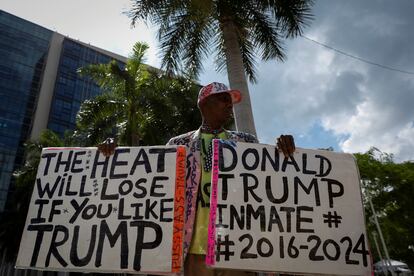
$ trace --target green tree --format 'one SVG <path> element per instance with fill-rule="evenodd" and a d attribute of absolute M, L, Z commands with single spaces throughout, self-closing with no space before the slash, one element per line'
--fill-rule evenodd
<path fill-rule="evenodd" d="M 56 134 L 49 130 L 45 130 L 40 135 L 39 139 L 36 141 L 28 141 L 25 145 L 25 163 L 23 167 L 15 172 L 14 171 L 15 183 L 15 189 L 8 201 L 9 206 L 8 206 L 7 210 L 0 219 L 0 256 L 5 255 L 8 262 L 13 262 L 17 256 L 21 237 L 25 223 L 26 218 L 34 185 L 41 154 L 42 148 L 47 147 L 54 147 L 69 146 L 68 142 L 62 139 Z"/>
<path fill-rule="evenodd" d="M 163 67 L 172 72 L 181 72 L 181 61 L 188 72 L 196 77 L 202 68 L 202 59 L 211 54 L 213 48 L 217 54 L 216 59 L 217 68 L 221 70 L 226 66 L 230 87 L 240 90 L 244 100 L 234 107 L 236 125 L 238 130 L 256 134 L 246 75 L 252 83 L 256 81 L 255 66 L 255 59 L 257 55 L 263 60 L 277 59 L 283 61 L 285 56 L 281 41 L 285 38 L 291 38 L 301 34 L 303 27 L 307 25 L 312 17 L 310 11 L 313 1 L 309 0 L 280 0 L 266 1 L 258 0 L 242 1 L 220 0 L 191 0 L 187 1 L 167 0 L 158 1 L 150 0 L 132 0 L 133 4 L 131 9 L 128 13 L 134 26 L 137 20 L 148 20 L 159 27 L 158 36 L 163 54 L 162 63 Z"/>
<path fill-rule="evenodd" d="M 414 265 L 414 253 L 413 249 L 414 243 L 414 162 L 395 163 L 392 155 L 382 152 L 375 148 L 373 148 L 363 154 L 355 154 L 363 184 L 363 191 L 365 199 L 371 198 L 376 211 L 383 235 L 391 258 L 406 261 L 413 269 Z M 372 212 L 367 202 L 365 212 L 372 253 L 377 261 L 379 260 L 373 239 L 373 234 L 377 231 L 372 219 Z"/>
<path fill-rule="evenodd" d="M 121 143 L 126 145 L 135 146 L 139 145 L 140 136 L 139 135 L 139 126 L 138 122 L 143 119 L 141 109 L 143 105 L 145 90 L 151 89 L 148 84 L 149 74 L 144 63 L 144 55 L 149 47 L 144 43 L 136 43 L 133 48 L 132 54 L 129 58 L 124 69 L 114 60 L 107 64 L 93 64 L 79 69 L 78 72 L 83 76 L 87 76 L 93 79 L 107 94 L 100 97 L 93 103 L 91 103 L 89 107 L 100 113 L 95 117 L 103 116 L 105 117 L 110 116 L 107 120 L 119 119 L 117 122 L 122 130 L 119 134 L 119 138 Z M 97 127 L 106 127 L 103 125 Z"/>
<path fill-rule="evenodd" d="M 132 54 L 123 69 L 115 60 L 107 64 L 100 64 L 90 65 L 79 70 L 79 74 L 92 78 L 103 89 L 105 93 L 83 103 L 77 117 L 77 128 L 74 135 L 79 144 L 89 146 L 96 145 L 107 137 L 112 136 L 118 137 L 119 144 L 130 146 L 163 144 L 172 136 L 182 132 L 187 131 L 198 126 L 200 118 L 196 103 L 197 92 L 199 87 L 187 79 L 179 77 L 172 78 L 155 69 L 150 70 L 143 62 L 145 53 L 148 47 L 145 43 L 135 43 Z"/>

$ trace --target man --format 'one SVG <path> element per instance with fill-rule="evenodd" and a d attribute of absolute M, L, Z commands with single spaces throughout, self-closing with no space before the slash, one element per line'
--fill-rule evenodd
<path fill-rule="evenodd" d="M 209 196 L 211 176 L 212 139 L 222 139 L 243 142 L 258 143 L 257 139 L 253 135 L 245 133 L 225 130 L 223 127 L 232 117 L 233 111 L 233 104 L 237 104 L 242 100 L 240 91 L 236 90 L 230 90 L 222 83 L 213 82 L 200 90 L 198 97 L 198 104 L 202 117 L 202 124 L 199 129 L 170 139 L 167 145 L 185 145 L 187 148 L 187 162 L 186 199 L 186 214 L 184 240 L 185 275 L 195 275 L 199 276 L 210 275 L 248 275 L 253 273 L 230 270 L 216 270 L 208 269 L 205 265 L 205 257 L 207 245 L 207 235 L 209 212 Z M 278 147 L 285 155 L 289 155 L 293 153 L 295 149 L 292 136 L 288 135 L 282 136 L 278 140 Z"/>
<path fill-rule="evenodd" d="M 240 91 L 236 90 L 230 90 L 222 83 L 213 82 L 202 88 L 199 93 L 197 102 L 202 116 L 202 123 L 199 129 L 170 139 L 167 145 L 185 145 L 187 149 L 186 203 L 184 243 L 183 245 L 185 262 L 184 267 L 184 276 L 208 276 L 219 275 L 223 276 L 250 275 L 255 275 L 252 273 L 233 270 L 213 269 L 207 268 L 205 264 L 205 257 L 207 245 L 207 235 L 209 211 L 209 197 L 211 174 L 212 140 L 216 138 L 241 142 L 245 142 L 258 143 L 257 139 L 252 135 L 247 133 L 224 130 L 223 126 L 232 118 L 233 110 L 233 104 L 237 104 L 242 100 Z M 283 152 L 285 156 L 291 155 L 295 149 L 293 137 L 289 135 L 283 135 L 278 138 L 277 143 L 278 148 Z M 99 145 L 99 149 L 103 154 L 108 155 L 113 153 L 115 146 L 113 141 L 107 139 L 103 144 Z"/>

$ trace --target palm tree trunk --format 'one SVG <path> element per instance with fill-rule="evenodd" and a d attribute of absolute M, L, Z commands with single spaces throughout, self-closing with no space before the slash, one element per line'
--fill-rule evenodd
<path fill-rule="evenodd" d="M 227 71 L 230 87 L 241 91 L 242 97 L 242 101 L 234 106 L 234 112 L 237 131 L 247 132 L 256 136 L 256 132 L 252 110 L 247 80 L 246 77 L 242 57 L 236 32 L 233 22 L 230 20 L 224 20 L 220 25 L 222 30 L 224 41 Z"/>

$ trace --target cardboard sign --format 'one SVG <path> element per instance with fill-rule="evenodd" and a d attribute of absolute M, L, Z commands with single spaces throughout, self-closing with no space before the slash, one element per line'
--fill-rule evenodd
<path fill-rule="evenodd" d="M 106 158 L 95 148 L 48 148 L 43 150 L 29 210 L 17 260 L 16 267 L 46 270 L 92 272 L 136 273 L 155 272 L 169 273 L 181 271 L 184 215 L 185 160 L 186 154 L 184 147 L 168 146 L 150 147 L 117 148 L 112 156 Z"/>
<path fill-rule="evenodd" d="M 371 268 L 360 188 L 359 175 L 353 155 L 323 151 L 298 149 L 291 158 L 285 158 L 274 146 L 214 140 L 214 150 L 210 206 L 209 241 L 206 262 L 210 266 L 222 268 L 307 274 L 371 275 Z"/>

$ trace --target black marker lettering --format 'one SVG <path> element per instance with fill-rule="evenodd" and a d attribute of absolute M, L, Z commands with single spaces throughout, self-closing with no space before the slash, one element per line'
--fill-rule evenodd
<path fill-rule="evenodd" d="M 302 173 L 305 174 L 316 174 L 316 171 L 310 170 L 307 169 L 307 155 L 308 154 L 304 153 L 302 155 Z"/>
<path fill-rule="evenodd" d="M 238 213 L 236 208 L 232 205 L 231 204 L 229 209 L 230 225 L 230 229 L 233 230 L 234 228 L 234 222 L 236 222 L 240 230 L 244 230 L 245 222 L 245 208 L 244 206 L 240 206 L 240 216 Z"/>
<path fill-rule="evenodd" d="M 73 198 L 70 202 L 72 206 L 75 210 L 75 212 L 71 218 L 70 217 L 69 223 L 73 224 L 76 220 L 79 215 L 82 211 L 84 207 L 85 207 L 89 200 L 89 198 L 85 198 L 79 206 L 78 202 L 74 199 Z"/>
<path fill-rule="evenodd" d="M 82 164 L 82 160 L 77 158 L 80 156 L 86 154 L 86 151 L 79 151 L 74 153 L 74 159 L 72 163 L 71 170 L 72 173 L 79 173 L 83 171 L 83 167 L 76 168 L 74 167 L 78 164 Z"/>
<path fill-rule="evenodd" d="M 153 249 L 159 246 L 162 240 L 163 234 L 161 227 L 157 224 L 153 222 L 149 221 L 133 221 L 129 224 L 133 227 L 137 227 L 137 235 L 135 252 L 133 268 L 137 271 L 141 271 L 141 261 L 142 251 L 146 249 Z M 144 242 L 144 236 L 146 228 L 150 228 L 154 230 L 155 234 L 155 239 L 151 242 Z"/>
<path fill-rule="evenodd" d="M 229 145 L 226 143 L 219 143 L 219 163 L 220 171 L 223 172 L 228 172 L 234 170 L 237 164 L 237 154 L 233 146 Z M 224 149 L 226 149 L 231 153 L 231 157 L 225 159 L 229 160 L 228 159 L 232 160 L 230 165 L 226 167 L 224 163 Z"/>
<path fill-rule="evenodd" d="M 163 197 L 167 194 L 165 193 L 158 193 L 154 190 L 159 189 L 163 189 L 164 187 L 165 186 L 161 184 L 157 184 L 158 182 L 163 181 L 167 181 L 169 178 L 166 176 L 155 176 L 152 181 L 151 187 L 150 190 L 150 196 L 153 197 Z"/>
<path fill-rule="evenodd" d="M 173 208 L 168 208 L 164 205 L 170 203 L 172 206 L 174 201 L 173 198 L 168 198 L 166 199 L 161 199 L 160 202 L 160 222 L 169 222 L 173 221 L 172 216 L 172 215 L 165 217 L 166 213 L 172 212 L 173 210 Z"/>
<path fill-rule="evenodd" d="M 127 148 L 118 148 L 120 149 L 116 149 L 113 157 L 111 165 L 110 174 L 109 178 L 112 179 L 120 179 L 125 178 L 129 175 L 127 173 L 121 174 L 117 174 L 116 175 L 115 170 L 117 167 L 125 166 L 129 165 L 127 161 L 118 161 L 118 159 L 119 155 L 125 153 L 129 153 L 131 149 Z"/>
<path fill-rule="evenodd" d="M 49 250 L 46 256 L 45 266 L 49 268 L 50 260 L 51 256 L 53 255 L 60 264 L 64 267 L 68 265 L 67 263 L 60 254 L 57 248 L 65 244 L 69 237 L 69 232 L 67 228 L 65 226 L 61 225 L 55 225 L 50 245 Z M 57 240 L 58 234 L 58 233 L 62 233 L 63 234 L 63 238 L 59 241 Z"/>
<path fill-rule="evenodd" d="M 74 151 L 70 150 L 68 156 L 66 160 L 62 160 L 62 155 L 63 157 L 64 152 L 62 151 L 58 153 L 58 157 L 56 163 L 54 173 L 58 172 L 61 166 L 65 166 L 64 171 L 65 172 L 69 171 L 72 157 Z"/>
<path fill-rule="evenodd" d="M 291 156 L 287 157 L 284 158 L 282 165 L 281 171 L 284 172 L 286 171 L 287 165 L 293 165 L 297 173 L 298 171 L 299 173 L 300 169 L 298 165 L 293 156 L 292 154 Z"/>
<path fill-rule="evenodd" d="M 284 203 L 288 198 L 289 192 L 288 185 L 288 181 L 286 176 L 285 175 L 282 179 L 283 185 L 283 195 L 279 198 L 275 198 L 272 191 L 277 189 L 274 184 L 272 189 L 271 176 L 266 176 L 266 193 L 269 200 L 273 203 L 277 204 Z"/>
<path fill-rule="evenodd" d="M 234 174 L 219 174 L 218 177 L 220 180 L 221 178 L 222 190 L 221 194 L 222 200 L 227 200 L 228 192 L 228 179 L 234 179 Z"/>
<path fill-rule="evenodd" d="M 312 218 L 304 217 L 302 215 L 302 211 L 306 211 L 311 212 L 314 210 L 313 207 L 303 206 L 299 206 L 297 207 L 296 220 L 296 232 L 299 233 L 314 233 L 314 230 L 312 229 L 308 229 L 302 228 L 302 223 L 311 223 L 313 222 Z"/>
<path fill-rule="evenodd" d="M 130 175 L 133 175 L 138 165 L 144 165 L 146 172 L 147 173 L 148 173 L 152 172 L 148 157 L 148 156 L 144 149 L 141 148 L 138 153 L 132 166 L 130 173 Z"/>
<path fill-rule="evenodd" d="M 266 161 L 267 159 L 270 163 L 274 171 L 277 172 L 279 171 L 279 153 L 277 149 L 278 148 L 274 148 L 273 154 L 273 158 L 271 157 L 269 152 L 268 152 L 267 148 L 263 147 L 262 156 L 263 154 L 261 166 L 261 171 L 266 171 Z"/>
<path fill-rule="evenodd" d="M 315 175 L 318 177 L 323 177 L 327 176 L 330 172 L 332 168 L 332 165 L 329 159 L 323 156 L 319 155 L 315 155 L 315 157 L 320 159 L 320 165 L 319 174 Z M 325 163 L 327 164 L 327 168 L 325 170 Z"/>
<path fill-rule="evenodd" d="M 50 212 L 48 222 L 52 222 L 53 220 L 54 215 L 58 215 L 61 214 L 61 210 L 58 210 L 57 211 L 56 206 L 59 206 L 63 204 L 63 200 L 53 200 L 52 203 Z"/>
<path fill-rule="evenodd" d="M 149 151 L 150 154 L 158 154 L 157 163 L 157 172 L 164 172 L 165 170 L 165 157 L 166 153 L 174 153 L 176 152 L 176 148 L 153 148 L 149 149 Z"/>
<path fill-rule="evenodd" d="M 122 197 L 119 201 L 118 219 L 121 220 L 125 219 L 129 219 L 133 216 L 129 215 L 125 215 L 124 213 L 125 199 L 123 198 Z"/>
<path fill-rule="evenodd" d="M 265 210 L 263 205 L 258 206 L 258 207 L 255 211 L 253 208 L 250 204 L 247 204 L 246 209 L 246 229 L 249 230 L 251 229 L 251 217 L 252 217 L 257 220 L 259 217 L 260 219 L 260 228 L 262 232 L 264 232 L 266 227 L 265 226 L 266 222 L 264 221 L 266 220 L 265 215 Z"/>
<path fill-rule="evenodd" d="M 44 224 L 42 225 L 28 225 L 27 231 L 36 231 L 37 233 L 34 247 L 32 253 L 32 257 L 30 263 L 30 267 L 35 267 L 37 263 L 37 261 L 41 247 L 43 241 L 44 233 L 47 232 L 51 232 L 53 229 L 53 225 Z"/>
<path fill-rule="evenodd" d="M 245 150 L 242 155 L 242 163 L 244 168 L 249 171 L 258 169 L 257 168 L 259 163 L 259 154 L 257 150 L 253 148 L 249 148 Z M 248 155 L 252 156 L 253 162 L 250 166 L 247 161 L 248 157 Z"/>
<path fill-rule="evenodd" d="M 45 167 L 43 174 L 43 176 L 47 175 L 49 171 L 49 167 L 50 165 L 51 159 L 57 155 L 57 153 L 46 153 L 41 156 L 42 159 L 46 158 L 46 163 L 44 167 Z"/>
<path fill-rule="evenodd" d="M 326 181 L 328 186 L 328 191 L 329 205 L 332 209 L 334 205 L 333 202 L 333 198 L 342 196 L 344 193 L 344 188 L 342 184 L 338 181 L 333 179 L 323 178 L 320 180 L 325 181 Z M 337 188 L 338 186 L 336 193 L 333 188 L 334 184 Z"/>
<path fill-rule="evenodd" d="M 262 202 L 262 200 L 254 191 L 258 186 L 258 181 L 257 177 L 253 174 L 247 173 L 242 173 L 239 175 L 243 178 L 242 183 L 243 181 L 244 202 L 249 202 L 249 198 L 248 194 L 250 193 L 252 196 L 256 201 L 257 202 Z M 250 181 L 247 179 L 249 178 L 253 179 L 254 184 L 251 187 L 249 184 Z"/>
<path fill-rule="evenodd" d="M 117 200 L 119 198 L 119 194 L 117 193 L 107 195 L 108 180 L 106 177 L 103 182 L 102 190 L 101 195 L 101 200 Z"/>
<path fill-rule="evenodd" d="M 96 240 L 97 225 L 92 225 L 91 233 L 89 241 L 89 247 L 85 257 L 81 258 L 79 257 L 78 250 L 77 250 L 79 246 L 79 233 L 80 225 L 79 227 L 78 225 L 74 227 L 74 232 L 71 246 L 70 255 L 70 260 L 73 265 L 77 267 L 82 267 L 88 265 L 92 257 L 94 251 Z"/>
<path fill-rule="evenodd" d="M 100 229 L 97 248 L 96 252 L 95 267 L 101 267 L 102 263 L 102 253 L 103 251 L 105 238 L 107 238 L 109 242 L 110 247 L 113 248 L 120 237 L 121 242 L 120 259 L 121 260 L 120 269 L 124 269 L 128 268 L 129 249 L 128 244 L 128 235 L 127 222 L 125 221 L 120 222 L 113 235 L 108 225 L 104 219 L 100 225 Z"/>
<path fill-rule="evenodd" d="M 314 190 L 315 200 L 315 202 L 316 206 L 320 206 L 320 196 L 318 187 L 318 183 L 317 178 L 313 178 L 311 181 L 311 182 L 307 188 L 301 181 L 298 176 L 295 176 L 294 179 L 294 192 L 295 190 L 294 199 L 294 204 L 298 204 L 299 200 L 299 194 L 298 196 L 299 190 L 299 185 L 305 193 L 309 195 L 311 192 L 313 187 Z"/>
<path fill-rule="evenodd" d="M 283 224 L 282 223 L 275 206 L 271 206 L 269 218 L 268 232 L 272 232 L 272 230 L 273 224 L 277 224 L 280 233 L 284 232 Z"/>
<path fill-rule="evenodd" d="M 35 224 L 42 223 L 46 222 L 46 219 L 42 217 L 43 206 L 49 203 L 49 200 L 43 199 L 39 199 L 35 200 L 34 204 L 39 206 L 36 218 L 31 219 L 31 224 Z"/>
<path fill-rule="evenodd" d="M 51 189 L 50 185 L 48 181 L 42 188 L 41 178 L 37 178 L 36 181 L 36 185 L 39 197 L 39 198 L 43 198 L 46 193 L 47 195 L 47 196 L 50 200 L 54 195 L 55 191 L 61 179 L 61 176 L 58 176 L 56 179 L 54 184 L 52 188 Z"/>
<path fill-rule="evenodd" d="M 135 187 L 141 191 L 140 193 L 136 192 L 133 193 L 133 196 L 138 199 L 140 198 L 144 198 L 147 194 L 147 191 L 145 187 L 140 185 L 141 183 L 145 183 L 144 184 L 147 182 L 147 179 L 143 178 L 141 178 L 137 180 L 135 184 Z"/>
<path fill-rule="evenodd" d="M 295 208 L 291 207 L 284 207 L 284 206 L 280 208 L 280 211 L 282 211 L 286 213 L 286 217 L 287 227 L 286 232 L 290 233 L 291 231 L 292 217 L 291 215 L 294 211 L 295 213 Z"/>
<path fill-rule="evenodd" d="M 101 177 L 103 178 L 106 177 L 107 173 L 108 166 L 109 162 L 109 156 L 105 157 L 104 161 L 99 161 L 100 151 L 96 151 L 96 152 L 93 165 L 92 166 L 91 177 L 89 178 L 93 179 L 96 177 L 96 173 L 98 166 L 103 166 L 102 169 Z"/>

